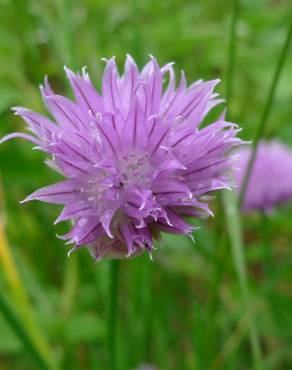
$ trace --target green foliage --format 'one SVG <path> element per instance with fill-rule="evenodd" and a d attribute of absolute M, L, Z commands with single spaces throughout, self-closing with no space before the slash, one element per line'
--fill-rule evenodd
<path fill-rule="evenodd" d="M 193 222 L 200 228 L 195 234 L 196 244 L 187 238 L 166 236 L 153 254 L 153 262 L 146 256 L 121 262 L 119 271 L 118 322 L 118 370 L 132 370 L 141 363 L 152 363 L 162 370 L 246 370 L 252 367 L 252 353 L 249 340 L 249 319 L 253 319 L 258 332 L 265 370 L 285 370 L 292 367 L 291 345 L 292 341 L 292 267 L 292 208 L 288 206 L 279 209 L 268 218 L 272 263 L 268 271 L 265 267 L 266 246 L 262 237 L 262 224 L 259 215 L 245 216 L 242 221 L 244 237 L 250 305 L 242 304 L 242 294 L 235 267 L 220 204 L 213 200 L 214 219 Z M 44 112 L 38 89 L 44 75 L 48 75 L 52 84 L 60 93 L 69 93 L 63 70 L 64 63 L 76 70 L 86 65 L 98 87 L 103 66 L 100 58 L 115 55 L 121 67 L 126 53 L 130 54 L 142 65 L 152 53 L 162 63 L 175 60 L 177 70 L 184 69 L 189 80 L 218 77 L 223 81 L 218 90 L 224 95 L 228 62 L 228 48 L 232 1 L 144 0 L 86 0 L 0 0 L 0 135 L 23 129 L 23 122 L 9 111 L 12 105 L 22 105 Z M 67 247 L 54 235 L 63 233 L 69 225 L 52 226 L 58 212 L 57 207 L 41 203 L 17 204 L 27 195 L 39 187 L 57 181 L 59 177 L 43 165 L 44 155 L 31 149 L 30 143 L 15 140 L 0 146 L 0 160 L 5 206 L 6 231 L 24 287 L 31 301 L 35 317 L 50 343 L 54 356 L 62 370 L 108 369 L 107 336 L 109 265 L 107 261 L 94 265 L 85 249 L 67 258 Z M 291 0 L 242 0 L 239 15 L 231 102 L 228 102 L 232 119 L 243 127 L 242 138 L 250 140 L 254 135 L 263 110 L 271 80 L 291 16 Z M 292 67 L 290 49 L 277 90 L 265 133 L 267 137 L 278 137 L 292 146 Z M 28 336 L 24 342 L 6 318 L 0 313 L 0 370 L 38 369 L 38 364 L 30 354 L 33 350 Z M 0 264 L 1 295 L 13 306 L 12 294 L 5 284 L 5 274 Z M 12 313 L 14 322 L 18 323 L 22 307 L 14 305 Z"/>

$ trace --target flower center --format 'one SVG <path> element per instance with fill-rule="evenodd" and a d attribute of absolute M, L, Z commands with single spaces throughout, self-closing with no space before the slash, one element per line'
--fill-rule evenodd
<path fill-rule="evenodd" d="M 139 154 L 131 152 L 124 155 L 120 163 L 121 182 L 125 186 L 132 184 L 139 184 L 148 185 L 150 182 L 152 170 L 152 166 L 150 165 L 149 158 L 149 154 L 146 152 L 142 154 Z"/>
<path fill-rule="evenodd" d="M 114 189 L 112 189 L 113 185 L 112 179 L 107 175 L 102 176 L 91 179 L 87 182 L 87 186 L 84 190 L 85 196 L 86 194 L 87 201 L 92 209 L 100 210 L 104 201 L 107 200 L 115 200 L 118 195 Z"/>

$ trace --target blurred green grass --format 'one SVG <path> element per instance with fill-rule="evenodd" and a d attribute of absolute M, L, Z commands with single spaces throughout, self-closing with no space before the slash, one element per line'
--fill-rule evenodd
<path fill-rule="evenodd" d="M 146 256 L 122 262 L 119 303 L 119 350 L 120 370 L 132 369 L 142 362 L 152 362 L 162 370 L 251 369 L 251 357 L 245 321 L 246 314 L 255 316 L 263 349 L 265 368 L 285 370 L 292 367 L 291 345 L 292 341 L 292 267 L 292 206 L 286 205 L 270 216 L 270 231 L 274 263 L 267 276 L 263 268 L 264 251 L 258 214 L 243 218 L 249 278 L 254 304 L 250 313 L 245 312 L 241 304 L 241 293 L 227 242 L 220 244 L 216 234 L 216 220 L 194 221 L 203 228 L 196 232 L 196 246 L 185 238 L 165 237 L 151 263 Z M 141 66 L 152 53 L 161 64 L 175 60 L 177 71 L 184 69 L 189 80 L 218 77 L 223 79 L 218 92 L 225 93 L 229 26 L 232 6 L 232 1 L 141 0 L 137 1 L 10 0 L 0 0 L 0 107 L 1 135 L 23 129 L 23 122 L 11 113 L 10 106 L 22 105 L 44 112 L 38 88 L 45 74 L 59 92 L 69 92 L 63 69 L 64 64 L 76 69 L 86 65 L 98 87 L 103 66 L 100 58 L 115 55 L 121 67 L 126 53 L 130 53 Z M 54 228 L 52 224 L 58 213 L 57 207 L 38 203 L 19 205 L 20 200 L 37 188 L 57 180 L 58 176 L 43 165 L 44 155 L 31 149 L 30 144 L 17 140 L 1 145 L 0 162 L 5 200 L 6 231 L 24 285 L 31 299 L 37 319 L 53 346 L 55 355 L 63 368 L 72 370 L 107 369 L 105 342 L 107 309 L 108 265 L 102 262 L 94 266 L 86 251 L 80 251 L 68 260 L 65 245 L 54 236 L 66 230 L 66 224 Z M 241 2 L 232 100 L 229 105 L 233 120 L 243 127 L 242 138 L 252 139 L 260 117 L 291 13 L 291 0 L 245 0 Z M 292 147 L 292 49 L 284 68 L 265 135 L 270 138 L 276 136 Z M 38 368 L 0 314 L 0 370 L 18 370 Z M 0 268 L 0 288 L 10 298 L 10 293 Z M 212 209 L 221 211 L 214 200 Z"/>

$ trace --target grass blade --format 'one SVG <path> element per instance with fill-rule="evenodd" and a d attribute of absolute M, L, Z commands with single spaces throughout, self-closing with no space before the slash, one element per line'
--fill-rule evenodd
<path fill-rule="evenodd" d="M 31 340 L 39 354 L 47 364 L 47 369 L 57 369 L 52 358 L 51 349 L 35 320 L 30 303 L 20 279 L 17 269 L 4 233 L 3 227 L 0 220 L 0 263 L 2 264 L 6 279 L 11 289 L 11 294 L 16 305 L 21 308 L 19 311 L 24 326 Z"/>
<path fill-rule="evenodd" d="M 27 351 L 35 361 L 40 367 L 40 369 L 46 370 L 50 370 L 51 368 L 40 353 L 36 348 L 35 345 L 27 333 L 27 331 L 21 323 L 12 309 L 10 305 L 2 295 L 0 290 L 0 310 L 9 324 L 17 335 L 23 344 Z"/>
<path fill-rule="evenodd" d="M 3 212 L 1 212 L 0 217 L 0 264 L 2 266 L 7 282 L 10 287 L 11 295 L 15 305 L 20 308 L 19 310 L 20 318 L 27 333 L 35 347 L 35 350 L 38 351 L 39 355 L 47 365 L 47 369 L 53 370 L 57 369 L 52 353 L 51 349 L 42 331 L 39 327 L 35 319 L 29 299 L 24 288 L 8 243 L 4 231 L 4 221 Z M 2 192 L 0 187 L 0 196 L 1 204 L 3 204 Z M 5 308 L 5 301 L 4 303 L 4 310 Z"/>

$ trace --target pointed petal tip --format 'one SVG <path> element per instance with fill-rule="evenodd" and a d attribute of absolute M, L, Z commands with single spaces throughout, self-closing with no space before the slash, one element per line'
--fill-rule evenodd
<path fill-rule="evenodd" d="M 174 74 L 173 67 L 175 64 L 175 62 L 170 62 L 161 67 L 161 71 L 163 74 L 167 72 L 171 72 L 169 73 L 173 72 Z"/>
<path fill-rule="evenodd" d="M 15 133 L 8 134 L 1 138 L 0 140 L 0 144 L 1 144 L 12 139 L 16 138 L 20 138 L 31 142 L 35 144 L 39 145 L 40 143 L 34 136 L 23 133 L 17 132 L 13 132 Z"/>
<path fill-rule="evenodd" d="M 70 249 L 67 253 L 67 257 L 70 258 L 72 254 L 73 253 L 79 249 L 79 247 L 78 246 L 74 246 L 74 247 Z"/>
<path fill-rule="evenodd" d="M 187 236 L 190 238 L 194 245 L 196 244 L 196 241 L 192 233 L 188 233 Z"/>
<path fill-rule="evenodd" d="M 107 65 L 113 62 L 115 62 L 115 56 L 113 56 L 109 59 L 108 59 L 104 57 L 101 58 L 101 61 L 106 63 Z"/>
<path fill-rule="evenodd" d="M 82 78 L 88 82 L 90 81 L 90 79 L 88 71 L 88 66 L 83 66 L 81 70 Z"/>
<path fill-rule="evenodd" d="M 132 56 L 128 53 L 126 55 L 126 60 L 129 60 L 130 62 L 134 62 L 134 60 Z"/>
<path fill-rule="evenodd" d="M 73 72 L 70 68 L 65 65 L 64 66 L 64 70 L 66 75 L 68 79 L 76 78 L 77 74 L 76 76 L 76 73 Z"/>
<path fill-rule="evenodd" d="M 53 223 L 53 225 L 57 225 L 59 223 L 63 221 L 60 217 L 60 214 Z"/>
<path fill-rule="evenodd" d="M 29 112 L 30 110 L 30 109 L 20 106 L 14 106 L 12 107 L 11 108 L 11 109 L 14 113 L 16 115 L 21 115 L 26 112 Z"/>
<path fill-rule="evenodd" d="M 152 64 L 155 69 L 160 71 L 160 68 L 156 58 L 151 54 L 149 54 L 149 56 L 151 60 Z"/>
<path fill-rule="evenodd" d="M 150 260 L 153 262 L 154 260 L 152 252 L 148 252 Z"/>
<path fill-rule="evenodd" d="M 73 243 L 77 243 L 73 237 L 72 239 L 71 239 L 64 244 L 68 245 L 73 244 Z"/>
<path fill-rule="evenodd" d="M 34 199 L 30 197 L 32 196 L 27 196 L 26 198 L 18 202 L 21 204 L 27 203 L 28 202 Z"/>
<path fill-rule="evenodd" d="M 61 235 L 56 233 L 55 235 L 58 239 L 63 240 L 67 239 L 67 234 L 63 235 Z"/>
<path fill-rule="evenodd" d="M 66 66 L 68 65 L 64 65 L 63 67 L 65 72 L 68 73 L 66 72 L 72 71 Z"/>
<path fill-rule="evenodd" d="M 9 136 L 11 135 L 6 135 L 0 139 L 0 145 L 9 140 Z"/>

